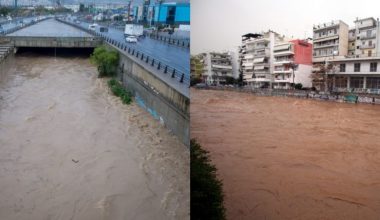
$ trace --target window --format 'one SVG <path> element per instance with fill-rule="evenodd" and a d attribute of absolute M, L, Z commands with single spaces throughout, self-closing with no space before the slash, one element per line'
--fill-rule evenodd
<path fill-rule="evenodd" d="M 371 57 L 372 55 L 372 51 L 370 49 L 368 52 L 368 57 Z"/>
<path fill-rule="evenodd" d="M 337 34 L 337 29 L 334 29 L 334 34 Z"/>
<path fill-rule="evenodd" d="M 363 88 L 363 81 L 364 83 L 363 77 L 351 77 L 350 82 L 350 88 Z"/>
<path fill-rule="evenodd" d="M 376 72 L 377 70 L 377 63 L 370 63 L 370 72 Z"/>
<path fill-rule="evenodd" d="M 368 43 L 369 46 L 372 46 L 372 41 L 371 39 Z"/>
<path fill-rule="evenodd" d="M 355 63 L 354 66 L 354 72 L 360 72 L 360 63 Z"/>
<path fill-rule="evenodd" d="M 346 65 L 344 64 L 340 64 L 340 72 L 345 72 L 345 69 Z"/>
<path fill-rule="evenodd" d="M 367 79 L 366 88 L 373 89 L 380 89 L 380 77 L 367 77 Z"/>
<path fill-rule="evenodd" d="M 357 49 L 359 49 L 359 46 L 357 46 Z"/>
<path fill-rule="evenodd" d="M 347 88 L 347 77 L 343 76 L 339 77 L 336 77 L 335 80 L 335 86 L 338 88 Z"/>
<path fill-rule="evenodd" d="M 355 46 L 355 43 L 352 43 L 352 46 Z"/>
<path fill-rule="evenodd" d="M 361 38 L 358 36 L 357 39 L 358 40 Z"/>
<path fill-rule="evenodd" d="M 372 33 L 372 30 L 367 30 L 367 37 L 370 37 Z"/>

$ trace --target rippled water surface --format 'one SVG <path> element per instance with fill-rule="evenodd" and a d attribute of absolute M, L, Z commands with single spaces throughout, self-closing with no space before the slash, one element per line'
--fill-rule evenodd
<path fill-rule="evenodd" d="M 0 219 L 60 219 L 64 220 L 73 219 L 89 220 L 106 219 L 188 219 L 189 207 L 189 151 L 173 136 L 147 113 L 135 105 L 126 106 L 108 92 L 105 81 L 96 78 L 96 70 L 85 57 L 54 57 L 30 53 L 24 53 L 15 58 L 13 67 L 1 77 L 0 92 Z"/>
<path fill-rule="evenodd" d="M 337 103 L 278 97 L 259 97 L 244 93 L 192 90 L 191 111 L 191 134 L 209 151 L 223 181 L 226 195 L 226 206 L 229 219 L 355 219 L 380 219 L 380 106 Z"/>

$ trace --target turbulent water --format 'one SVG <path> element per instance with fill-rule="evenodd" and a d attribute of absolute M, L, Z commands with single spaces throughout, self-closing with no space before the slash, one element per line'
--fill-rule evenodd
<path fill-rule="evenodd" d="M 35 54 L 27 53 L 15 58 L 13 67 L 1 76 L 0 87 L 0 219 L 14 220 L 33 219 L 92 220 L 111 219 L 189 219 L 189 154 L 187 148 L 148 114 L 135 105 L 126 106 L 109 93 L 105 81 L 96 78 L 96 70 L 85 57 L 66 57 L 57 58 Z"/>
<path fill-rule="evenodd" d="M 211 151 L 212 160 L 216 165 L 224 186 L 228 219 L 329 219 L 333 220 L 346 219 L 380 219 L 380 106 L 334 103 L 290 98 L 270 97 L 259 97 L 248 94 L 231 92 L 191 90 L 191 135 L 199 141 L 207 150 Z"/>

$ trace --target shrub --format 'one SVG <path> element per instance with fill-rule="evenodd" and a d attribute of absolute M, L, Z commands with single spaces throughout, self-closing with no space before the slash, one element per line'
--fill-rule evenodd
<path fill-rule="evenodd" d="M 206 150 L 202 149 L 200 145 L 193 139 L 190 144 L 191 158 L 191 206 L 190 211 L 191 215 L 191 219 L 198 220 L 225 220 L 224 195 L 222 189 L 222 182 L 217 178 L 216 174 L 216 170 L 215 166 L 210 163 L 209 154 Z"/>
<path fill-rule="evenodd" d="M 132 101 L 132 94 L 124 88 L 120 82 L 115 79 L 110 79 L 107 83 L 110 89 L 115 96 L 120 97 L 123 103 L 126 104 L 130 104 Z"/>
<path fill-rule="evenodd" d="M 101 46 L 96 48 L 90 58 L 91 62 L 97 66 L 98 72 L 99 73 L 98 77 L 112 76 L 116 75 L 116 73 L 119 61 L 119 55 L 117 51 L 113 50 L 108 50 L 105 46 Z"/>
<path fill-rule="evenodd" d="M 300 90 L 304 87 L 303 86 L 301 83 L 297 83 L 297 85 L 296 83 L 294 87 L 296 88 L 294 89 Z"/>

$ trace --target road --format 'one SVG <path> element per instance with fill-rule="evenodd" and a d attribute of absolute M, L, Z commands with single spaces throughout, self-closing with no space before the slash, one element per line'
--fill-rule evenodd
<path fill-rule="evenodd" d="M 130 46 L 142 52 L 147 55 L 163 62 L 164 63 L 168 64 L 172 67 L 188 75 L 190 74 L 190 50 L 187 48 L 183 48 L 175 46 L 169 45 L 166 43 L 155 40 L 148 38 L 138 40 L 140 41 L 136 44 L 127 44 Z M 126 43 L 123 31 L 110 27 L 108 32 L 101 33 L 112 39 L 122 43 Z M 80 25 L 85 28 L 88 28 L 89 23 L 82 22 Z M 98 26 L 96 31 L 100 33 L 99 28 Z"/>

